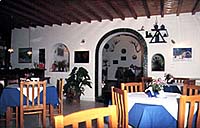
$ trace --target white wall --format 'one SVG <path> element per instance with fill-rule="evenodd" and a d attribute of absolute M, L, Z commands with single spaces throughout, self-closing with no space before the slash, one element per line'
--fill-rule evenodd
<path fill-rule="evenodd" d="M 149 30 L 153 28 L 156 18 L 152 16 L 150 19 L 143 17 L 137 19 L 129 18 L 125 20 L 117 19 L 111 21 L 105 20 L 101 22 L 94 21 L 91 23 L 84 22 L 80 24 L 75 23 L 70 25 L 64 24 L 61 26 L 56 25 L 51 27 L 50 26 L 31 28 L 31 43 L 30 45 L 33 49 L 33 63 L 38 61 L 39 48 L 45 48 L 46 52 L 46 70 L 45 74 L 51 77 L 51 82 L 54 84 L 57 78 L 66 78 L 69 72 L 65 73 L 49 72 L 49 68 L 51 65 L 51 59 L 53 46 L 58 43 L 64 43 L 68 48 L 70 52 L 70 70 L 75 66 L 83 66 L 88 69 L 90 75 L 92 79 L 93 87 L 92 89 L 86 88 L 85 95 L 80 98 L 87 100 L 94 100 L 95 90 L 94 86 L 95 72 L 95 54 L 96 46 L 101 37 L 110 31 L 114 29 L 121 28 L 129 28 L 137 31 L 143 25 L 145 30 Z M 194 15 L 188 14 L 182 14 L 178 17 L 174 15 L 165 16 L 164 18 L 157 17 L 158 22 L 159 25 L 164 24 L 168 31 L 170 37 L 166 38 L 167 43 L 149 44 L 150 39 L 145 38 L 145 31 L 139 31 L 143 36 L 147 43 L 148 51 L 148 76 L 158 77 L 163 76 L 164 72 L 151 72 L 151 59 L 154 54 L 159 53 L 163 54 L 165 58 L 166 63 L 165 72 L 171 73 L 175 76 L 189 77 L 196 78 L 200 78 L 200 71 L 199 73 L 200 65 L 200 46 L 199 48 L 200 38 L 199 34 L 200 32 L 200 12 Z M 33 64 L 18 63 L 18 48 L 23 48 L 28 47 L 28 29 L 21 28 L 13 30 L 12 39 L 12 47 L 14 48 L 14 52 L 11 56 L 11 63 L 15 69 L 16 66 L 20 68 L 29 67 L 33 67 Z M 175 47 L 192 47 L 193 52 L 193 56 L 192 61 L 186 62 L 174 62 L 172 58 L 172 49 Z M 89 63 L 83 64 L 74 64 L 74 50 L 90 50 L 90 58 Z M 85 45 L 80 45 L 81 39 L 85 39 Z M 177 43 L 174 44 L 170 43 L 172 39 Z"/>

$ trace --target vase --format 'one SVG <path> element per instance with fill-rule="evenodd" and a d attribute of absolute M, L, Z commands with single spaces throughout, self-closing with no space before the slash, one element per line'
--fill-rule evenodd
<path fill-rule="evenodd" d="M 154 93 L 153 97 L 158 97 L 159 95 L 159 91 L 155 91 L 152 93 Z"/>

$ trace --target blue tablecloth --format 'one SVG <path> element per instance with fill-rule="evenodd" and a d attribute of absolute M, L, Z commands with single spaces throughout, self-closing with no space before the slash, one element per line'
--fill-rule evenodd
<path fill-rule="evenodd" d="M 177 127 L 177 123 L 176 118 L 175 120 L 173 116 L 161 105 L 154 105 L 144 104 L 137 103 L 136 102 L 129 112 L 129 123 L 130 125 L 135 127 L 136 128 L 171 128 L 175 128 Z"/>
<path fill-rule="evenodd" d="M 176 86 L 175 85 L 171 86 L 173 85 L 169 86 L 164 86 L 164 92 L 169 92 L 178 93 L 182 94 L 181 90 Z"/>
<path fill-rule="evenodd" d="M 0 114 L 6 112 L 6 108 L 9 106 L 13 107 L 16 106 L 20 106 L 20 91 L 18 90 L 16 85 L 11 85 L 13 86 L 8 86 L 5 88 L 3 90 L 2 94 L 0 98 Z M 57 106 L 58 102 L 58 97 L 56 87 L 52 85 L 48 84 L 47 83 L 46 92 L 46 104 L 52 104 L 54 107 Z M 43 93 L 42 91 L 41 93 Z"/>

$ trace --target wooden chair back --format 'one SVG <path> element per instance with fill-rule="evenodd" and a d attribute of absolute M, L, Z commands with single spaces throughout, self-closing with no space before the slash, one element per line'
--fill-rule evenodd
<path fill-rule="evenodd" d="M 57 79 L 57 84 L 56 84 L 58 99 L 58 105 L 53 107 L 55 108 L 52 110 L 55 110 L 51 113 L 55 116 L 58 115 L 62 115 L 63 113 L 63 91 L 64 83 L 64 79 Z M 51 109 L 49 104 L 47 104 L 46 107 L 46 115 L 47 117 L 51 117 L 51 114 L 50 109 Z M 49 118 L 49 119 L 51 123 L 51 125 L 54 125 L 54 117 L 53 119 Z"/>
<path fill-rule="evenodd" d="M 185 83 L 183 82 L 190 79 L 188 78 L 184 78 L 178 77 L 174 77 L 174 82 L 177 83 Z"/>
<path fill-rule="evenodd" d="M 195 125 L 194 127 L 198 128 L 200 125 L 200 95 L 196 95 L 190 96 L 183 95 L 180 97 L 179 106 L 178 123 L 178 128 L 183 128 L 188 127 L 186 128 L 192 128 L 194 122 L 196 123 L 196 127 Z M 195 116 L 193 115 L 196 115 L 196 119 L 193 122 Z M 187 119 L 186 121 L 186 117 L 188 117 Z M 187 123 L 187 126 L 186 125 Z"/>
<path fill-rule="evenodd" d="M 46 81 L 21 81 L 20 84 L 20 128 L 23 128 L 24 126 L 24 115 L 27 114 L 42 114 L 42 119 L 43 127 L 46 127 Z"/>
<path fill-rule="evenodd" d="M 63 114 L 63 91 L 64 83 L 64 79 L 58 79 L 57 82 L 57 91 L 59 103 L 57 107 L 57 113 L 59 114 Z"/>
<path fill-rule="evenodd" d="M 146 89 L 151 82 L 153 81 L 152 77 L 142 77 L 141 80 L 142 78 L 143 89 Z"/>
<path fill-rule="evenodd" d="M 189 95 L 187 96 L 194 95 L 200 95 L 200 86 L 192 84 L 190 85 L 186 83 L 184 83 L 183 90 L 183 95 Z"/>
<path fill-rule="evenodd" d="M 185 80 L 184 83 L 185 84 L 191 85 L 195 85 L 196 84 L 196 80 L 192 79 L 192 81 L 190 78 L 189 80 Z"/>
<path fill-rule="evenodd" d="M 121 89 L 123 90 L 127 90 L 127 92 L 141 92 L 145 89 L 143 89 L 143 85 L 142 82 L 129 82 L 127 83 L 121 83 Z"/>
<path fill-rule="evenodd" d="M 13 127 L 18 128 L 18 117 L 19 113 L 17 105 L 16 107 L 7 107 L 7 109 L 4 115 L 0 115 L 0 128 L 12 127 L 11 124 L 13 124 Z M 14 123 L 10 123 L 11 120 L 15 122 Z M 15 123 L 15 127 L 14 125 Z"/>
<path fill-rule="evenodd" d="M 128 128 L 128 109 L 127 96 L 127 92 L 126 90 L 122 90 L 118 88 L 114 88 L 112 85 L 111 89 L 112 95 L 112 105 L 116 105 L 117 106 L 117 110 L 118 124 L 118 128 Z"/>
<path fill-rule="evenodd" d="M 85 128 L 93 128 L 91 127 L 100 128 L 104 128 L 105 124 L 105 122 L 104 118 L 107 117 L 108 121 L 108 124 L 109 128 L 117 128 L 117 119 L 116 106 L 114 105 L 110 105 L 112 106 L 106 107 L 93 108 L 91 109 L 83 110 L 69 114 L 70 115 L 59 115 L 54 117 L 55 119 L 55 128 L 64 128 L 66 126 L 70 126 L 70 124 L 73 128 L 77 128 L 79 127 L 79 123 L 82 122 L 83 124 L 81 125 L 85 125 Z M 91 122 L 95 121 L 97 122 L 97 126 L 92 126 L 93 123 Z"/>

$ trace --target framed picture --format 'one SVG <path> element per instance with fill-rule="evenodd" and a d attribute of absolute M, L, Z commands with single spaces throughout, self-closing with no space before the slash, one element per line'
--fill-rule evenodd
<path fill-rule="evenodd" d="M 113 64 L 118 64 L 118 60 L 113 60 Z"/>
<path fill-rule="evenodd" d="M 176 61 L 187 61 L 192 59 L 192 48 L 173 48 L 173 60 Z"/>
<path fill-rule="evenodd" d="M 121 56 L 121 61 L 126 61 L 126 56 Z"/>
<path fill-rule="evenodd" d="M 89 63 L 89 51 L 75 51 L 75 54 L 74 63 Z"/>
<path fill-rule="evenodd" d="M 27 54 L 28 51 L 32 51 L 32 48 L 19 48 L 18 61 L 20 63 L 32 63 L 32 54 L 30 55 Z"/>
<path fill-rule="evenodd" d="M 64 49 L 63 48 L 59 48 L 58 46 L 57 51 L 57 56 L 64 56 Z"/>
<path fill-rule="evenodd" d="M 152 70 L 153 71 L 164 71 L 165 69 L 165 62 L 164 58 L 162 54 L 157 54 L 153 55 L 151 62 Z"/>

